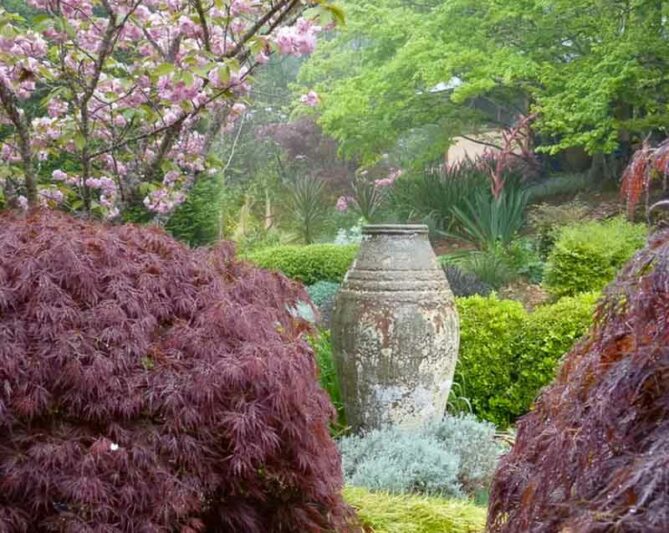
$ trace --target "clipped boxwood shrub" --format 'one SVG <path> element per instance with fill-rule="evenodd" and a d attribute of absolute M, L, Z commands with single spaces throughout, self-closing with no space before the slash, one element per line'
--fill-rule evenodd
<path fill-rule="evenodd" d="M 315 358 L 303 335 L 310 327 L 289 312 L 297 300 L 308 298 L 300 286 L 283 277 L 235 260 L 231 246 L 192 250 L 155 228 L 105 225 L 78 220 L 58 212 L 0 215 L 0 487 L 0 531 L 222 531 L 252 533 L 283 531 L 347 531 L 350 513 L 341 496 L 343 482 L 339 455 L 328 430 L 335 412 L 325 392 L 317 384 Z"/>
<path fill-rule="evenodd" d="M 554 247 L 548 258 L 544 275 L 544 283 L 548 291 L 557 297 L 574 295 L 580 292 L 599 291 L 614 279 L 617 272 L 634 253 L 644 245 L 646 236 L 646 228 L 642 225 L 630 223 L 620 217 L 603 222 L 593 221 L 565 227 L 560 230 Z"/>
<path fill-rule="evenodd" d="M 307 285 L 311 285 L 321 281 L 341 282 L 352 263 L 358 251 L 358 245 L 315 244 L 302 246 L 295 245 L 266 248 L 250 254 L 245 258 L 264 269 L 279 271 L 291 278 L 299 281 Z"/>
<path fill-rule="evenodd" d="M 355 487 L 345 487 L 344 494 L 346 501 L 355 508 L 366 530 L 375 533 L 481 533 L 485 530 L 486 509 L 465 501 L 412 495 L 393 495 L 381 492 L 371 492 L 363 488 Z"/>
<path fill-rule="evenodd" d="M 527 411 L 540 389 L 553 379 L 561 358 L 589 329 L 598 295 L 594 293 L 583 293 L 573 297 L 564 298 L 553 304 L 539 307 L 529 314 L 518 302 L 498 299 L 495 295 L 485 298 L 478 296 L 456 299 L 460 320 L 461 333 L 460 350 L 455 376 L 455 384 L 448 404 L 460 409 L 469 408 L 480 417 L 490 421 L 501 427 L 505 427 Z M 457 399 L 456 395 L 467 398 L 466 406 Z"/>
<path fill-rule="evenodd" d="M 595 309 L 600 293 L 591 292 L 563 298 L 554 304 L 539 307 L 529 314 L 521 332 L 514 344 L 514 362 L 515 366 L 514 381 L 506 393 L 512 415 L 519 416 L 528 411 L 539 390 L 553 380 L 562 358 L 587 331 L 592 322 Z"/>
<path fill-rule="evenodd" d="M 457 385 L 454 390 L 469 400 L 470 407 L 475 414 L 500 426 L 508 425 L 511 419 L 508 402 L 504 396 L 513 383 L 515 351 L 514 342 L 527 320 L 527 313 L 519 302 L 508 300 L 501 300 L 495 295 L 484 297 L 478 295 L 466 298 L 455 298 L 460 320 L 460 350 L 454 378 Z"/>

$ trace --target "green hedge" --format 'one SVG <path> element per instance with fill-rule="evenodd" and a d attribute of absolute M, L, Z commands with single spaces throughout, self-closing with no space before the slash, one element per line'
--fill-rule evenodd
<path fill-rule="evenodd" d="M 303 246 L 280 246 L 262 249 L 245 257 L 247 259 L 262 268 L 279 271 L 291 278 L 302 282 L 308 286 L 320 281 L 329 281 L 340 282 L 353 262 L 358 250 L 358 245 L 315 244 Z"/>
<path fill-rule="evenodd" d="M 508 425 L 511 418 L 505 392 L 512 386 L 514 377 L 515 341 L 527 320 L 527 313 L 519 302 L 499 299 L 495 295 L 484 297 L 478 295 L 465 298 L 455 298 L 460 319 L 460 352 L 455 374 L 455 383 L 449 401 L 451 405 L 455 404 L 453 397 L 456 393 L 469 401 L 471 410 L 480 417 L 501 426 Z"/>
<path fill-rule="evenodd" d="M 495 295 L 487 297 L 475 296 L 456 300 L 460 318 L 461 337 L 459 359 L 456 367 L 455 382 L 449 404 L 461 410 L 464 406 L 464 399 L 475 414 L 504 428 L 519 416 L 527 412 L 540 389 L 551 381 L 561 358 L 590 327 L 597 297 L 594 293 L 584 293 L 572 298 L 563 298 L 554 304 L 541 307 L 529 314 L 518 302 L 498 299 Z"/>
<path fill-rule="evenodd" d="M 615 278 L 617 271 L 645 244 L 646 232 L 645 226 L 630 223 L 620 217 L 603 222 L 593 221 L 565 227 L 560 230 L 554 247 L 549 255 L 544 274 L 544 284 L 549 292 L 558 297 L 575 295 L 580 292 L 599 291 Z"/>
<path fill-rule="evenodd" d="M 536 397 L 537 392 L 552 381 L 562 357 L 587 331 L 591 324 L 599 293 L 590 292 L 571 297 L 564 297 L 554 304 L 541 307 L 529 314 L 523 326 L 522 335 L 516 339 L 514 351 L 516 368 L 515 381 L 507 392 L 507 396 L 511 414 L 518 416 L 526 412 Z"/>
<path fill-rule="evenodd" d="M 486 516 L 486 509 L 461 500 L 451 500 L 433 497 L 406 495 L 393 495 L 371 492 L 361 488 L 346 487 L 344 491 L 345 500 L 356 509 L 359 518 L 363 523 L 365 530 L 375 533 L 481 533 L 485 530 Z"/>

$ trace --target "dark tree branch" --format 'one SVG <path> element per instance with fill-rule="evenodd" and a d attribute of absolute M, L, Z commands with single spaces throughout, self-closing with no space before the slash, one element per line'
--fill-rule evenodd
<path fill-rule="evenodd" d="M 11 88 L 4 83 L 4 81 L 0 80 L 0 102 L 10 120 L 16 129 L 18 137 L 18 145 L 24 170 L 24 180 L 28 202 L 32 206 L 37 206 L 37 192 L 36 179 L 31 146 L 30 123 L 24 112 L 21 112 L 18 99 Z"/>

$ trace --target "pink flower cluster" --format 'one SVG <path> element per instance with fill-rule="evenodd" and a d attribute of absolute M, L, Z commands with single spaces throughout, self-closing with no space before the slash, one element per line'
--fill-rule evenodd
<path fill-rule="evenodd" d="M 301 96 L 300 100 L 302 104 L 306 105 L 310 107 L 315 107 L 320 103 L 320 99 L 317 93 L 312 90 L 306 94 Z"/>
<path fill-rule="evenodd" d="M 292 55 L 298 57 L 312 53 L 316 46 L 316 42 L 317 34 L 321 31 L 321 27 L 316 25 L 311 20 L 300 18 L 295 25 L 287 27 L 283 27 L 277 32 L 275 42 L 281 54 L 288 55 Z"/>
<path fill-rule="evenodd" d="M 52 177 L 53 181 L 63 183 L 67 185 L 73 186 L 77 186 L 80 182 L 80 178 L 77 176 L 71 176 L 59 169 L 57 169 L 52 172 Z"/>
<path fill-rule="evenodd" d="M 39 195 L 40 204 L 44 207 L 53 207 L 62 203 L 64 199 L 64 194 L 58 189 L 53 186 L 49 186 L 51 187 L 42 188 L 38 191 Z"/>
<path fill-rule="evenodd" d="M 89 178 L 85 181 L 86 186 L 99 192 L 99 203 L 104 209 L 107 218 L 114 218 L 120 213 L 116 204 L 118 198 L 117 191 L 117 186 L 113 179 L 104 176 L 99 178 Z"/>
<path fill-rule="evenodd" d="M 404 172 L 400 169 L 396 169 L 391 171 L 388 177 L 380 179 L 374 180 L 374 185 L 379 188 L 383 188 L 388 187 L 393 185 L 394 183 Z"/>
<path fill-rule="evenodd" d="M 336 209 L 341 212 L 345 212 L 354 201 L 354 198 L 350 196 L 340 196 L 337 201 L 336 205 Z"/>
<path fill-rule="evenodd" d="M 152 192 L 146 197 L 145 197 L 143 202 L 146 208 L 153 212 L 160 214 L 168 214 L 185 200 L 185 194 L 180 191 L 172 191 L 165 188 L 161 188 Z"/>

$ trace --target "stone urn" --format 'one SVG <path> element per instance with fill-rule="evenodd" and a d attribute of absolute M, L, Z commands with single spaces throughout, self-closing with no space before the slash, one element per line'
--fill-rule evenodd
<path fill-rule="evenodd" d="M 337 295 L 332 320 L 333 353 L 348 423 L 356 431 L 373 429 L 389 425 L 415 427 L 440 419 L 443 415 L 451 386 L 459 348 L 459 323 L 453 296 L 444 273 L 438 264 L 428 239 L 426 225 L 371 225 L 364 228 L 360 250 Z"/>

